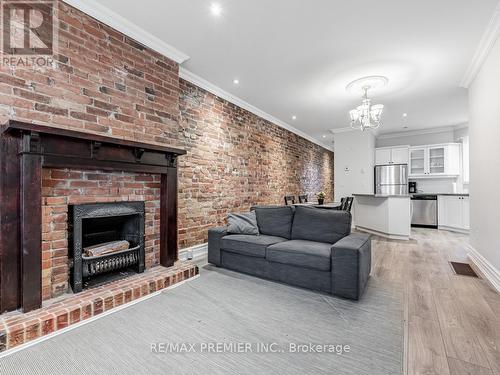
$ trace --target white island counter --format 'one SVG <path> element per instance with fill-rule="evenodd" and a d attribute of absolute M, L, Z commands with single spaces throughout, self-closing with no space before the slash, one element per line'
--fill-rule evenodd
<path fill-rule="evenodd" d="M 411 231 L 411 207 L 409 195 L 386 195 L 364 194 L 352 194 L 355 198 L 354 202 L 355 224 L 356 229 L 392 239 L 409 240 Z"/>

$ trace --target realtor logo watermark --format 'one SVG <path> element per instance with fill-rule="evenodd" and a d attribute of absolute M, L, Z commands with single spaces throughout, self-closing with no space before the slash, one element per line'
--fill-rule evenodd
<path fill-rule="evenodd" d="M 273 342 L 269 343 L 259 342 L 255 343 L 247 342 L 203 342 L 199 343 L 179 342 L 157 342 L 150 344 L 150 351 L 155 354 L 176 354 L 199 353 L 208 353 L 212 354 L 229 353 L 243 354 L 248 353 L 275 354 L 291 353 L 294 354 L 308 354 L 312 353 L 319 354 L 326 354 L 343 355 L 351 352 L 350 345 L 330 343 L 298 343 L 296 342 L 282 343 Z"/>
<path fill-rule="evenodd" d="M 48 67 L 52 66 L 57 51 L 58 43 L 57 31 L 56 27 L 57 21 L 57 0 L 24 1 L 0 0 L 1 32 L 1 64 L 5 66 L 26 67 Z"/>

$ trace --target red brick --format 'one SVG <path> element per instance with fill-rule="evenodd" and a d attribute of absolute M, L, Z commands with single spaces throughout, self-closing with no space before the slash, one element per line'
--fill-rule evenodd
<path fill-rule="evenodd" d="M 68 114 L 68 110 L 67 109 L 51 106 L 44 104 L 36 103 L 35 106 L 35 110 L 43 112 L 46 112 L 58 115 L 66 116 Z"/>
<path fill-rule="evenodd" d="M 104 310 L 104 304 L 103 306 L 104 301 L 103 298 L 99 297 L 93 300 L 93 315 L 97 315 L 102 313 Z"/>
<path fill-rule="evenodd" d="M 70 116 L 76 119 L 92 122 L 97 122 L 97 116 L 85 113 L 84 112 L 72 111 L 70 114 Z"/>
<path fill-rule="evenodd" d="M 13 88 L 13 91 L 14 95 L 19 96 L 25 99 L 34 101 L 47 104 L 50 103 L 50 97 L 48 96 L 43 95 L 35 93 L 35 92 L 24 90 L 17 88 Z"/>
<path fill-rule="evenodd" d="M 24 343 L 25 339 L 24 337 L 25 331 L 23 324 L 19 324 L 12 327 L 9 327 L 8 330 L 7 338 L 8 342 L 7 344 L 8 348 L 12 348 L 22 344 Z"/>
<path fill-rule="evenodd" d="M 35 339 L 41 336 L 41 325 L 39 319 L 25 323 L 25 341 L 27 342 Z"/>

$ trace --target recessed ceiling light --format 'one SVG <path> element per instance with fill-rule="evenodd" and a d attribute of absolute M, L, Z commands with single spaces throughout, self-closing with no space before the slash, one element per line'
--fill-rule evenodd
<path fill-rule="evenodd" d="M 326 135 L 322 135 L 322 138 L 326 138 Z"/>
<path fill-rule="evenodd" d="M 292 120 L 296 120 L 297 118 L 297 116 L 293 115 L 292 118 Z"/>
<path fill-rule="evenodd" d="M 234 79 L 233 82 L 236 86 L 237 85 L 239 84 L 239 80 L 238 79 Z"/>
<path fill-rule="evenodd" d="M 222 12 L 222 8 L 220 4 L 216 3 L 212 3 L 210 7 L 210 12 L 211 10 L 212 15 L 216 16 L 220 16 Z"/>
<path fill-rule="evenodd" d="M 406 117 L 409 115 L 407 113 L 403 113 L 402 116 L 402 117 Z"/>

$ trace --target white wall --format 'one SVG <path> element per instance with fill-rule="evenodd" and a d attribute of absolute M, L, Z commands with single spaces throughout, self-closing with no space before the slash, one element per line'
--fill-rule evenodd
<path fill-rule="evenodd" d="M 470 182 L 471 230 L 470 241 L 472 246 L 498 270 L 500 270 L 500 40 L 498 40 L 469 90 L 469 110 L 470 124 L 469 128 L 470 146 Z"/>
<path fill-rule="evenodd" d="M 352 131 L 334 134 L 334 145 L 335 159 L 334 168 L 335 190 L 335 200 L 339 201 L 342 197 L 349 196 L 356 193 L 373 193 L 374 177 L 374 158 L 375 138 L 372 132 L 368 130 L 363 132 L 359 131 Z"/>

